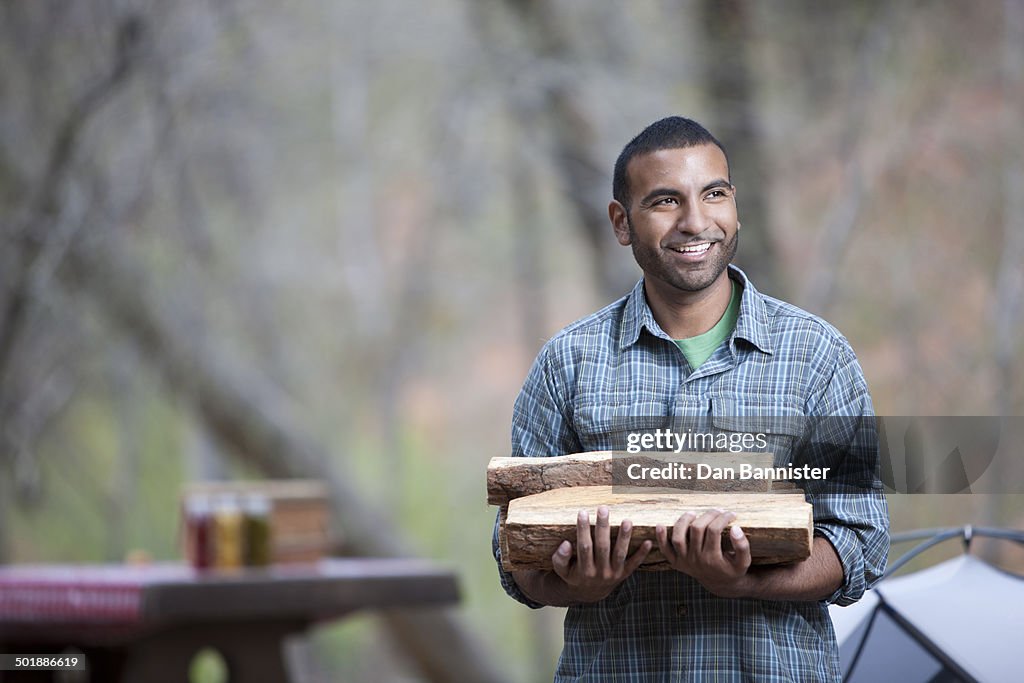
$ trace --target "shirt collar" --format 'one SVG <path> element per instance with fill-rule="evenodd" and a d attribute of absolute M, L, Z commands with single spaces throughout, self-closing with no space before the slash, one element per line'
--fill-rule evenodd
<path fill-rule="evenodd" d="M 763 296 L 748 279 L 743 271 L 731 264 L 728 268 L 729 276 L 743 287 L 738 317 L 732 337 L 744 339 L 768 355 L 773 353 L 770 335 L 770 324 Z M 646 327 L 651 334 L 666 339 L 671 339 L 658 325 L 646 300 L 644 289 L 644 280 L 641 278 L 634 287 L 627 300 L 620 330 L 620 351 L 636 343 L 642 329 Z"/>

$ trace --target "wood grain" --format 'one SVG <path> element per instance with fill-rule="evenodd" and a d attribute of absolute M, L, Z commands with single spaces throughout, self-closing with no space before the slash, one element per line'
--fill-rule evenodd
<path fill-rule="evenodd" d="M 502 560 L 506 570 L 551 569 L 551 555 L 564 539 L 576 544 L 576 523 L 578 510 L 588 510 L 592 527 L 596 520 L 596 509 L 601 504 L 609 507 L 613 544 L 622 520 L 632 521 L 631 552 L 648 539 L 656 544 L 655 528 L 659 523 L 671 528 L 683 512 L 692 511 L 699 514 L 714 508 L 727 510 L 737 514 L 733 524 L 740 525 L 750 542 L 753 563 L 758 565 L 787 563 L 804 560 L 810 555 L 813 527 L 811 504 L 804 501 L 803 493 L 699 493 L 641 487 L 583 486 L 551 490 L 511 500 L 503 517 Z M 657 546 L 645 563 L 647 569 L 668 568 Z M 727 544 L 728 526 L 722 534 Z"/>
<path fill-rule="evenodd" d="M 491 459 L 487 469 L 488 504 L 503 505 L 516 498 L 559 488 L 602 485 L 668 487 L 693 491 L 744 492 L 769 492 L 773 486 L 773 480 L 728 478 L 724 479 L 696 479 L 667 481 L 658 479 L 632 480 L 627 476 L 629 466 L 635 463 L 643 467 L 662 468 L 671 463 L 687 466 L 692 474 L 698 464 L 738 469 L 741 463 L 748 463 L 759 468 L 772 467 L 774 455 L 770 453 L 748 453 L 704 452 L 628 454 L 623 452 L 597 451 L 568 455 L 544 457 L 496 457 Z"/>

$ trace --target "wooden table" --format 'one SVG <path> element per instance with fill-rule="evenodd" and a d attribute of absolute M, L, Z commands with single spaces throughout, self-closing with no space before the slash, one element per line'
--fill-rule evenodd
<path fill-rule="evenodd" d="M 459 595 L 454 574 L 428 561 L 408 559 L 334 558 L 307 565 L 285 565 L 233 573 L 198 572 L 183 564 L 123 565 L 19 565 L 0 567 L 0 654 L 55 654 L 70 646 L 81 650 L 89 661 L 89 681 L 112 683 L 117 681 L 154 683 L 187 681 L 187 669 L 195 653 L 203 647 L 214 647 L 225 657 L 232 682 L 288 681 L 282 649 L 285 637 L 303 632 L 312 624 L 363 609 L 437 606 L 457 602 Z M 51 681 L 53 673 L 0 672 L 0 681 Z"/>

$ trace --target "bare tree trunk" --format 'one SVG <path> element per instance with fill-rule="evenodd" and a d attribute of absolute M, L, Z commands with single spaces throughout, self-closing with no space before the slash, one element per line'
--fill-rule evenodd
<path fill-rule="evenodd" d="M 15 253 L 12 291 L 0 311 L 0 382 L 6 379 L 19 340 L 25 333 L 26 321 L 29 316 L 33 278 L 40 263 L 57 260 L 50 252 L 62 250 L 67 228 L 55 230 L 47 223 L 58 215 L 58 195 L 75 155 L 79 134 L 95 113 L 127 83 L 137 65 L 138 50 L 143 30 L 143 23 L 133 16 L 120 23 L 110 71 L 77 100 L 62 123 L 50 148 L 43 176 L 36 186 L 38 191 L 27 193 L 29 198 L 24 207 L 3 229 L 10 249 Z"/>
<path fill-rule="evenodd" d="M 113 407 L 118 431 L 115 457 L 115 465 L 105 511 L 106 521 L 106 559 L 113 562 L 121 561 L 129 549 L 127 543 L 127 522 L 130 512 L 136 504 L 140 470 L 139 466 L 141 438 L 139 433 L 142 416 L 139 403 L 138 388 L 135 379 L 138 369 L 138 359 L 135 353 L 120 353 L 113 369 L 113 379 L 116 392 Z"/>
<path fill-rule="evenodd" d="M 994 360 L 998 385 L 996 410 L 1002 415 L 1020 415 L 1020 405 L 1016 394 L 1017 382 L 1015 371 L 1022 342 L 1022 315 L 1024 311 L 1024 272 L 1021 265 L 1024 261 L 1024 195 L 1020 192 L 1024 184 L 1024 150 L 1021 143 L 1022 128 L 1019 116 L 1024 102 L 1020 92 L 1024 86 L 1024 0 L 1004 0 L 1004 31 L 1002 44 L 1003 70 L 1003 137 L 1005 145 L 1003 163 L 1003 207 L 1004 241 L 996 276 L 991 316 L 994 333 Z M 1008 524 L 1004 495 L 987 495 L 981 510 L 982 523 L 992 526 L 1002 526 Z M 993 562 L 999 562 L 1004 544 L 987 544 L 978 552 Z M 1003 481 L 1010 475 L 1005 463 L 997 457 L 992 464 L 994 481 Z"/>
<path fill-rule="evenodd" d="M 745 47 L 749 40 L 749 8 L 743 0 L 715 1 L 702 2 L 700 15 L 711 56 L 704 60 L 711 70 L 706 79 L 713 112 L 713 128 L 729 148 L 732 173 L 742 187 L 739 197 L 741 214 L 749 227 L 743 233 L 740 262 L 760 287 L 776 294 L 781 286 L 763 190 L 765 169 L 756 122 L 756 95 Z M 610 173 L 601 163 L 593 118 L 575 88 L 573 80 L 553 72 L 541 85 L 540 99 L 542 103 L 534 117 L 540 129 L 550 131 L 551 159 L 565 185 L 565 194 L 574 211 L 581 234 L 593 255 L 595 280 L 605 298 L 621 296 L 637 276 L 629 259 L 624 259 L 612 235 L 606 209 L 610 193 Z M 574 49 L 557 4 L 532 0 L 506 0 L 505 5 L 519 22 L 524 39 L 530 43 L 537 64 L 570 64 Z M 604 52 L 614 55 L 618 51 L 611 45 Z M 486 33 L 490 22 L 479 23 Z M 602 39 L 615 39 L 613 31 Z M 490 29 L 489 38 L 498 40 Z"/>
<path fill-rule="evenodd" d="M 324 479 L 328 484 L 339 528 L 346 529 L 351 549 L 358 554 L 388 556 L 409 555 L 395 526 L 366 500 L 361 492 L 333 470 L 328 449 L 305 434 L 275 388 L 234 366 L 227 355 L 205 347 L 158 313 L 162 309 L 145 273 L 118 256 L 114 244 L 104 244 L 102 257 L 87 247 L 85 240 L 71 240 L 54 266 L 59 281 L 69 292 L 85 292 L 143 358 L 148 358 L 171 392 L 189 405 L 210 434 L 234 454 L 271 477 Z M 44 235 L 86 124 L 130 74 L 142 27 L 131 19 L 122 26 L 111 74 L 76 104 L 59 131 L 50 154 L 47 168 L 17 233 L 28 241 L 24 263 L 25 281 L 41 251 L 36 246 Z M 435 681 L 505 681 L 477 638 L 450 611 L 424 610 L 417 614 L 419 628 L 410 628 L 411 617 L 400 613 L 389 614 L 385 620 L 411 650 L 420 668 Z M 0 377 L 9 360 L 25 309 L 16 299 L 1 313 L 6 327 L 0 343 Z"/>
<path fill-rule="evenodd" d="M 738 187 L 737 200 L 739 216 L 744 228 L 741 232 L 741 246 L 736 260 L 759 289 L 773 295 L 784 296 L 784 283 L 780 278 L 770 213 L 764 190 L 769 184 L 757 121 L 759 110 L 753 72 L 747 47 L 752 41 L 751 21 L 752 6 L 745 0 L 700 0 L 699 15 L 705 38 L 704 50 L 705 88 L 709 101 L 711 116 L 708 126 L 728 151 L 731 180 Z"/>
<path fill-rule="evenodd" d="M 186 401 L 205 428 L 233 454 L 273 478 L 320 478 L 328 484 L 338 526 L 344 530 L 351 550 L 360 555 L 387 556 L 409 555 L 395 526 L 345 477 L 332 469 L 329 449 L 306 435 L 278 392 L 250 373 L 235 367 L 227 356 L 183 338 L 174 325 L 158 316 L 161 307 L 148 287 L 146 276 L 119 259 L 108 244 L 101 258 L 78 247 L 68 252 L 60 277 L 62 284 L 71 290 L 87 293 L 113 324 L 137 349 L 140 355 L 149 359 L 169 390 Z M 421 669 L 435 681 L 505 681 L 480 643 L 451 612 L 424 609 L 413 616 L 395 612 L 384 619 L 410 649 Z"/>
<path fill-rule="evenodd" d="M 535 217 L 540 198 L 535 169 L 530 160 L 521 156 L 517 159 L 513 152 L 513 168 L 511 174 L 512 187 L 517 199 L 514 205 L 514 219 L 519 231 L 514 253 L 517 290 L 520 296 L 522 322 L 520 328 L 525 349 L 534 350 L 547 339 L 545 323 L 546 302 L 545 297 L 545 277 L 543 264 L 545 252 L 543 239 L 536 227 Z"/>
<path fill-rule="evenodd" d="M 869 27 L 857 53 L 857 69 L 852 92 L 845 99 L 849 101 L 848 118 L 839 147 L 839 156 L 843 159 L 842 194 L 831 206 L 821 229 L 820 247 L 812 260 L 814 265 L 803 289 L 802 304 L 812 312 L 825 315 L 835 296 L 838 270 L 861 215 L 866 195 L 873 187 L 878 177 L 884 172 L 886 164 L 881 164 L 870 177 L 866 178 L 862 154 L 865 135 L 864 130 L 870 104 L 884 72 L 883 65 L 894 35 L 898 35 L 899 25 L 904 16 L 904 7 L 896 2 L 882 8 Z M 912 136 L 906 135 L 885 155 L 888 160 L 899 159 Z"/>
<path fill-rule="evenodd" d="M 514 206 L 514 218 L 521 231 L 515 250 L 517 289 L 522 312 L 521 334 L 525 350 L 536 351 L 548 336 L 545 323 L 547 302 L 543 262 L 545 252 L 543 235 L 536 228 L 535 216 L 540 197 L 539 179 L 535 170 L 538 163 L 520 152 L 517 159 L 513 153 L 512 186 L 517 199 Z M 560 629 L 563 615 L 561 610 L 550 608 L 535 612 L 532 616 L 534 626 L 529 633 L 529 654 L 533 671 L 542 676 L 548 672 L 560 649 Z"/>
<path fill-rule="evenodd" d="M 7 466 L 13 464 L 0 457 L 0 495 L 0 565 L 9 563 L 11 558 L 9 523 L 12 506 L 10 502 L 13 493 L 13 488 L 10 483 Z"/>
<path fill-rule="evenodd" d="M 553 167 L 563 184 L 563 195 L 576 217 L 576 227 L 592 255 L 591 264 L 595 282 L 604 298 L 616 298 L 626 293 L 635 280 L 636 272 L 630 259 L 624 258 L 614 238 L 606 208 L 611 195 L 611 173 L 601 162 L 593 118 L 574 87 L 574 81 L 558 71 L 557 67 L 569 61 L 572 55 L 572 48 L 557 7 L 552 3 L 535 0 L 506 0 L 504 7 L 518 23 L 521 34 L 531 47 L 530 65 L 546 71 L 543 77 L 537 77 L 536 92 L 510 94 L 509 106 L 516 113 L 523 140 L 540 140 L 545 145 Z M 480 5 L 471 8 L 482 43 L 501 44 L 503 38 L 496 28 L 503 23 L 490 13 L 500 13 L 501 9 Z M 492 67 L 499 74 L 507 69 L 496 60 Z"/>
<path fill-rule="evenodd" d="M 596 282 L 604 299 L 615 299 L 627 293 L 637 278 L 632 258 L 624 256 L 622 249 L 615 240 L 606 208 L 611 197 L 610 170 L 602 168 L 598 161 L 594 127 L 583 103 L 577 99 L 569 83 L 561 82 L 548 89 L 546 115 L 552 119 L 556 166 L 567 185 L 566 190 L 578 219 L 577 223 L 594 256 L 593 264 Z"/>
<path fill-rule="evenodd" d="M 198 480 L 221 480 L 225 478 L 226 472 L 222 458 L 216 447 L 211 441 L 205 429 L 200 425 L 189 425 L 185 439 L 184 456 L 186 463 L 186 470 L 188 478 Z M 179 399 L 179 403 L 182 403 L 183 412 L 187 412 L 189 406 Z"/>
<path fill-rule="evenodd" d="M 1020 114 L 1024 101 L 1020 91 L 1024 88 L 1024 0 L 1004 0 L 1003 79 L 1004 102 L 1003 107 L 1004 142 L 1003 199 L 1004 243 L 995 284 L 995 302 L 993 308 L 993 323 L 996 343 L 995 358 L 999 384 L 997 409 L 1004 415 L 1014 414 L 1018 407 L 1014 393 L 1016 385 L 1013 369 L 1021 343 L 1022 308 L 1024 294 L 1024 195 L 1021 190 L 1024 185 L 1024 148 L 1021 143 L 1022 129 Z"/>
<path fill-rule="evenodd" d="M 332 9 L 331 21 L 341 40 L 333 41 L 330 62 L 330 105 L 333 154 L 339 171 L 338 177 L 345 179 L 345 187 L 335 194 L 335 218 L 338 223 L 338 258 L 342 265 L 342 273 L 350 291 L 355 319 L 360 328 L 366 330 L 367 337 L 383 336 L 389 328 L 389 308 L 384 303 L 381 258 L 376 240 L 376 218 L 373 201 L 374 175 L 370 145 L 371 110 L 370 105 L 369 28 L 345 16 L 342 3 L 334 3 Z"/>

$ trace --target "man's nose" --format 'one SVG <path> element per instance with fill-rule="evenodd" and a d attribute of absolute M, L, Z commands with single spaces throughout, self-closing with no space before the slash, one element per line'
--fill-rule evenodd
<path fill-rule="evenodd" d="M 702 204 L 698 202 L 688 202 L 682 205 L 678 221 L 675 228 L 681 232 L 687 234 L 696 235 L 705 231 L 708 226 L 708 220 Z"/>

